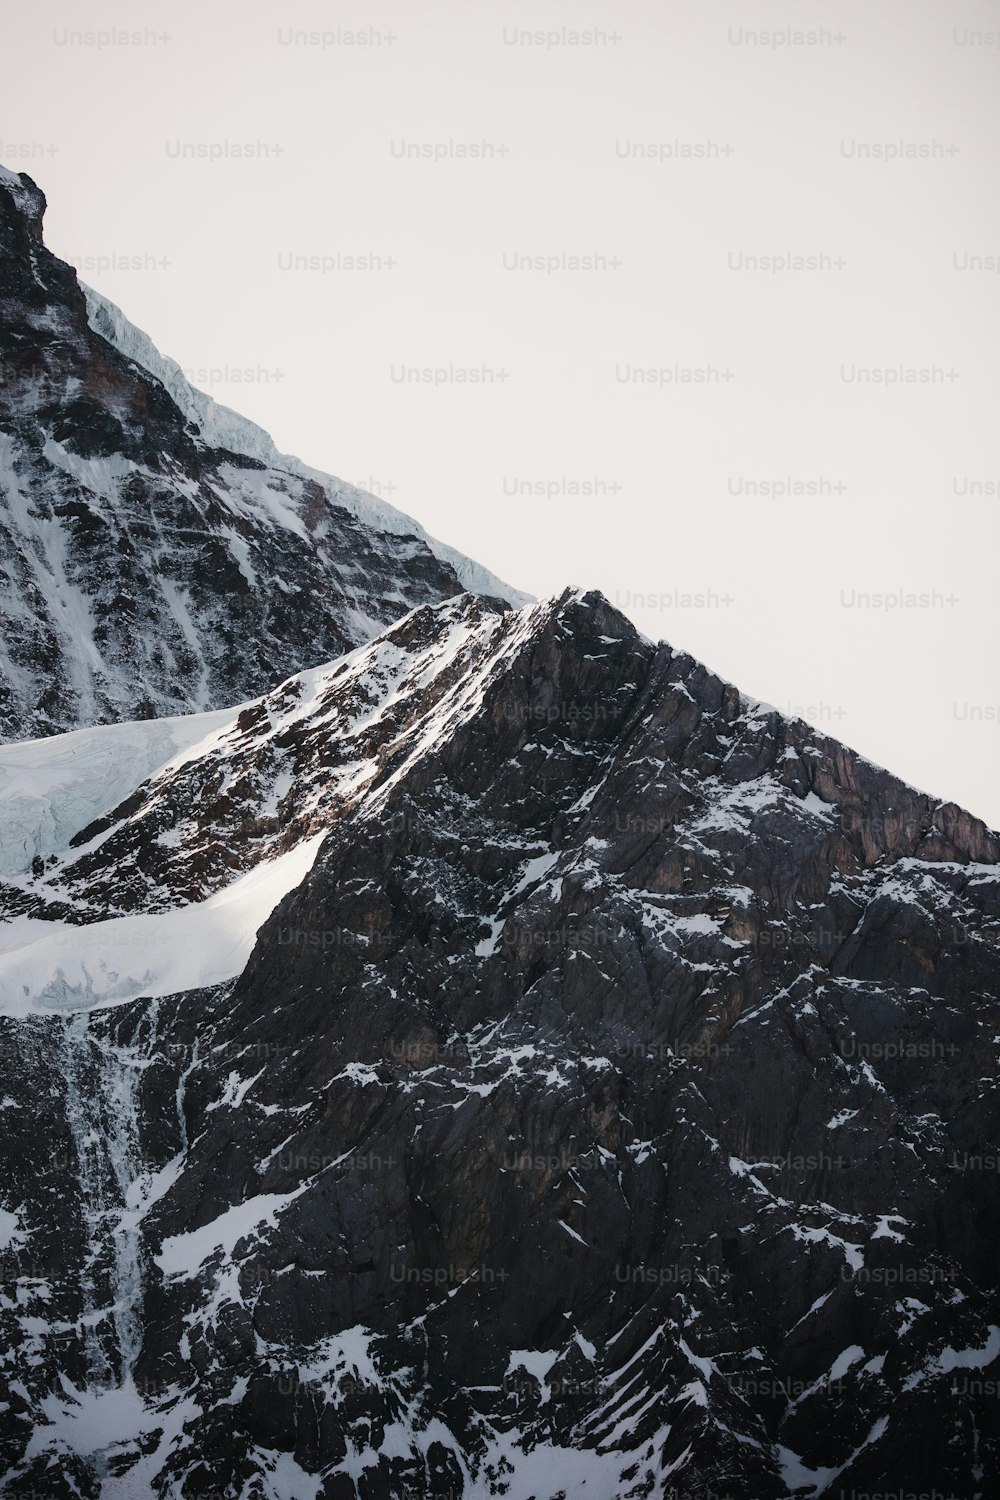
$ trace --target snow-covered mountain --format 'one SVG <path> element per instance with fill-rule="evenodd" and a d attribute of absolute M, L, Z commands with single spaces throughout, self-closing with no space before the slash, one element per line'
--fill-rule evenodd
<path fill-rule="evenodd" d="M 45 198 L 30 177 L 0 171 L 0 736 L 21 739 L 97 724 L 214 709 L 257 695 L 295 670 L 322 663 L 368 639 L 417 604 L 447 599 L 467 588 L 521 605 L 526 598 L 380 500 L 278 453 L 266 433 L 196 390 L 112 304 L 78 283 L 75 271 L 51 255 L 41 240 Z"/>
<path fill-rule="evenodd" d="M 519 611 L 470 595 L 420 607 L 347 656 L 301 673 L 227 714 L 109 727 L 0 750 L 2 1107 L 0 1477 L 9 1494 L 383 1500 L 430 1496 L 613 1500 L 643 1496 L 840 1497 L 893 1493 L 990 1497 L 1000 1470 L 997 1054 L 1000 1043 L 1000 837 L 954 805 L 935 802 L 808 726 L 749 700 L 687 656 L 645 640 L 598 595 L 571 592 Z"/>

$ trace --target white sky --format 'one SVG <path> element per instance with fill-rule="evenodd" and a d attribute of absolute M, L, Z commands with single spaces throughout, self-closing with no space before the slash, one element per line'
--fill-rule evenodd
<path fill-rule="evenodd" d="M 996 0 L 562 0 L 347 4 L 137 0 L 116 5 L 43 0 L 7 14 L 0 162 L 32 174 L 48 194 L 47 240 L 216 397 L 267 427 L 281 449 L 377 492 L 510 581 L 541 596 L 570 583 L 599 587 L 647 632 L 690 650 L 745 690 L 811 720 L 922 787 L 999 824 L 1000 675 L 997 670 L 998 391 L 1000 51 Z M 434 147 L 451 142 L 506 148 L 488 160 L 400 160 L 404 144 Z M 844 372 L 903 367 L 939 372 L 931 383 L 888 388 L 845 380 Z M 424 367 L 508 373 L 486 385 L 416 383 L 400 372 Z M 709 385 L 636 384 L 631 369 L 732 371 Z M 823 270 L 740 270 L 742 256 L 826 256 Z M 598 269 L 509 270 L 513 257 L 605 257 Z M 790 479 L 817 483 L 821 493 L 791 499 L 750 493 L 747 484 Z M 860 159 L 858 143 L 925 144 L 924 159 Z M 924 607 L 860 608 L 858 594 L 929 594 Z M 677 159 L 674 143 L 715 142 L 711 159 Z M 330 257 L 336 270 L 289 269 L 290 257 Z M 343 257 L 378 256 L 381 269 L 346 270 Z M 229 153 L 229 160 L 190 159 L 184 144 Z M 526 44 L 523 32 L 554 32 L 554 45 Z M 971 256 L 993 257 L 993 270 L 967 269 Z M 635 158 L 637 141 L 665 159 Z"/>

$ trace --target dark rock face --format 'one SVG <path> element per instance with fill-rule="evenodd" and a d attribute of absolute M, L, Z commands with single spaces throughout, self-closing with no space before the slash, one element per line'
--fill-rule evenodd
<path fill-rule="evenodd" d="M 995 1494 L 1000 1455 L 996 1062 L 1000 1033 L 1000 839 L 955 805 L 936 803 L 804 724 L 749 702 L 689 657 L 646 641 L 598 595 L 568 593 L 553 604 L 503 613 L 471 597 L 414 613 L 370 647 L 370 659 L 262 698 L 201 755 L 143 785 L 42 877 L 25 874 L 10 887 L 17 917 L 148 910 L 219 888 L 235 847 L 252 860 L 327 829 L 311 872 L 273 911 L 240 978 L 211 990 L 84 1013 L 4 1019 L 5 1260 L 1 1472 L 10 1494 L 310 1497 L 749 1497 Z M 176 844 L 161 838 L 181 808 L 187 821 Z"/>
<path fill-rule="evenodd" d="M 45 249 L 40 232 L 45 198 L 29 177 L 0 172 L 0 739 L 30 738 L 90 725 L 219 707 L 257 696 L 289 674 L 348 651 L 415 606 L 452 597 L 464 587 L 453 569 L 418 538 L 369 526 L 333 499 L 336 487 L 212 445 L 179 409 L 161 382 L 93 330 L 76 273 Z"/>

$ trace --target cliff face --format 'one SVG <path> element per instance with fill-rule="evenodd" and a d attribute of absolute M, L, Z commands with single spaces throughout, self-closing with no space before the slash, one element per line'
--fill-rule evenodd
<path fill-rule="evenodd" d="M 188 386 L 180 371 L 103 299 L 79 285 L 75 272 L 44 248 L 41 229 L 45 198 L 30 178 L 0 170 L 0 737 L 29 738 L 96 724 L 216 708 L 255 696 L 295 670 L 327 660 L 369 638 L 416 605 L 452 597 L 465 587 L 524 600 L 476 564 L 427 538 L 420 527 L 378 500 L 278 454 L 266 434 Z"/>
<path fill-rule="evenodd" d="M 910 788 L 831 739 L 748 700 L 689 657 L 646 641 L 598 595 L 574 593 L 516 612 L 470 596 L 417 610 L 347 659 L 299 676 L 186 741 L 102 802 L 90 782 L 22 799 L 37 865 L 7 875 L 2 1027 L 5 1262 L 1 1471 L 12 1494 L 42 1485 L 53 1495 L 384 1497 L 842 1496 L 881 1493 L 994 1494 L 1000 1456 L 996 1060 L 1000 1034 L 1000 841 L 975 818 Z M 136 755 L 134 725 L 101 742 Z"/>

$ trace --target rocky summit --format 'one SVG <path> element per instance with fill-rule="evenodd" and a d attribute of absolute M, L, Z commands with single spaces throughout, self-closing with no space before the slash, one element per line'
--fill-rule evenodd
<path fill-rule="evenodd" d="M 1000 837 L 956 806 L 918 792 L 820 732 L 745 697 L 689 656 L 645 639 L 598 594 L 570 591 L 522 609 L 472 594 L 422 604 L 347 654 L 289 677 L 232 710 L 93 728 L 0 750 L 0 1133 L 6 1165 L 0 1201 L 0 1489 L 9 1496 L 263 1500 L 599 1500 L 1000 1495 L 1000 1356 L 997 1057 L 1000 1040 Z"/>
<path fill-rule="evenodd" d="M 213 709 L 255 696 L 294 671 L 321 663 L 365 640 L 418 604 L 449 599 L 465 587 L 520 603 L 526 598 L 380 500 L 278 453 L 267 434 L 190 386 L 178 366 L 43 245 L 44 195 L 29 177 L 0 168 L 0 736 L 25 739 L 92 725 Z"/>

